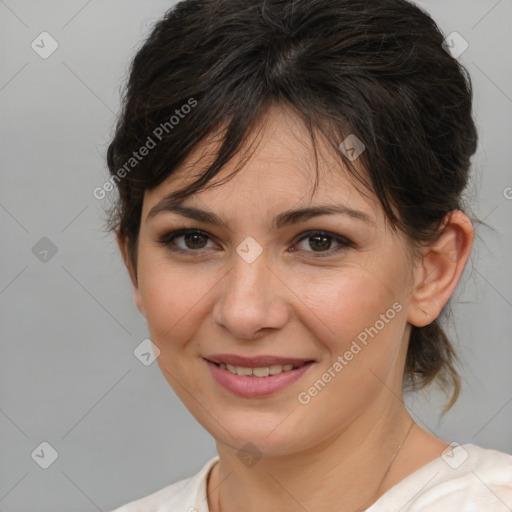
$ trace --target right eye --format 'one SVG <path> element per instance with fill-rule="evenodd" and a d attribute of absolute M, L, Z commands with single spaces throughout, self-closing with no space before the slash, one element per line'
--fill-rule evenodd
<path fill-rule="evenodd" d="M 182 229 L 173 231 L 166 234 L 157 241 L 171 251 L 180 252 L 187 252 L 189 253 L 198 252 L 202 249 L 208 248 L 206 245 L 210 237 L 206 232 L 195 229 Z M 177 240 L 183 240 L 178 244 Z"/>

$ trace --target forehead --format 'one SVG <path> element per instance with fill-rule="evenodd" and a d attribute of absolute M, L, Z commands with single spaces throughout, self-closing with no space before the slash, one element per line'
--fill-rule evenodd
<path fill-rule="evenodd" d="M 244 144 L 237 153 L 208 184 L 223 182 L 217 186 L 193 194 L 185 200 L 192 204 L 196 195 L 204 199 L 214 199 L 221 207 L 225 200 L 232 202 L 238 197 L 245 200 L 246 204 L 259 203 L 261 207 L 303 205 L 313 202 L 340 201 L 349 206 L 372 210 L 378 207 L 376 199 L 346 168 L 339 154 L 321 134 L 316 134 L 314 146 L 309 132 L 300 118 L 288 106 L 274 105 L 262 116 Z M 214 160 L 221 145 L 223 133 L 219 130 L 194 148 L 180 167 L 160 185 L 145 194 L 144 207 L 146 211 L 161 198 L 196 181 Z M 356 160 L 352 163 L 360 174 L 366 174 Z M 318 185 L 313 195 L 313 186 L 318 176 Z M 227 180 L 236 170 L 236 175 Z"/>

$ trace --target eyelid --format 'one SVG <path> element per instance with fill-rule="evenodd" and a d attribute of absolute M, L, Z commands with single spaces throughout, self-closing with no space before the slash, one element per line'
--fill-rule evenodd
<path fill-rule="evenodd" d="M 169 246 L 175 239 L 188 234 L 198 234 L 202 235 L 206 237 L 210 240 L 215 240 L 214 236 L 207 232 L 197 228 L 181 228 L 167 232 L 162 236 L 158 238 L 157 242 L 164 246 Z M 198 252 L 201 250 L 181 250 L 184 252 Z M 179 251 L 180 247 L 175 250 Z"/>

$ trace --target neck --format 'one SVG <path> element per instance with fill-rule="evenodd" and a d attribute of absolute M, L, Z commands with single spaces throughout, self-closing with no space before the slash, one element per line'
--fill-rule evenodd
<path fill-rule="evenodd" d="M 240 510 L 251 512 L 265 510 L 296 511 L 298 506 L 310 512 L 333 509 L 351 512 L 367 508 L 396 483 L 392 478 L 400 471 L 388 471 L 399 464 L 401 446 L 413 422 L 402 402 L 388 392 L 390 399 L 383 405 L 369 409 L 330 438 L 326 439 L 307 450 L 283 456 L 264 456 L 251 467 L 244 467 L 237 455 L 237 451 L 226 445 L 217 442 L 219 457 L 216 474 L 209 484 L 209 506 L 211 512 L 232 512 Z"/>

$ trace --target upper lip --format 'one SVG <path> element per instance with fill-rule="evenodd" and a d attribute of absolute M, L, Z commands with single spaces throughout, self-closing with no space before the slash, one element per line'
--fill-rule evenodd
<path fill-rule="evenodd" d="M 297 366 L 312 361 L 312 359 L 296 358 L 283 357 L 270 355 L 264 355 L 252 357 L 240 356 L 232 354 L 216 354 L 209 356 L 205 356 L 204 359 L 218 364 L 223 363 L 230 364 L 234 366 L 253 368 L 264 367 L 272 365 L 285 365 L 290 364 Z"/>

